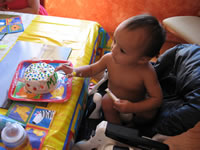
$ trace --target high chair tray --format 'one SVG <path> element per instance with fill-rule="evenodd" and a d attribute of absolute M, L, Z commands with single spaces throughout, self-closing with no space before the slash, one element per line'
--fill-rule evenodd
<path fill-rule="evenodd" d="M 30 92 L 25 89 L 25 83 L 23 82 L 24 78 L 23 80 L 25 70 L 30 64 L 35 63 L 44 62 L 51 65 L 55 68 L 60 65 L 68 63 L 71 67 L 72 65 L 73 64 L 69 61 L 61 60 L 27 60 L 20 62 L 13 77 L 9 90 L 8 94 L 8 98 L 15 101 L 26 101 L 45 102 L 64 102 L 70 99 L 72 88 L 72 78 L 67 78 L 65 75 L 65 74 L 57 72 L 58 76 L 58 81 L 56 89 L 49 93 L 41 94 L 35 94 Z"/>

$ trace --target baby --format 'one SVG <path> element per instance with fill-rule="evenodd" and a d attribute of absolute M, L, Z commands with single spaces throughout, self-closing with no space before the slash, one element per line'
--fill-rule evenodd
<path fill-rule="evenodd" d="M 80 67 L 76 68 L 72 68 L 68 66 L 63 65 L 56 68 L 56 71 L 63 70 L 66 74 L 70 74 L 74 76 L 81 77 L 90 77 L 95 75 L 107 69 L 108 73 L 108 87 L 120 101 L 115 101 L 110 98 L 108 94 L 104 94 L 102 102 L 102 107 L 104 114 L 106 120 L 112 123 L 121 124 L 120 113 L 130 113 L 134 114 L 133 121 L 140 123 L 144 123 L 151 120 L 155 115 L 162 102 L 162 93 L 160 85 L 157 79 L 156 73 L 153 67 L 149 61 L 153 57 L 158 55 L 160 50 L 162 46 L 165 41 L 166 36 L 165 31 L 156 18 L 150 15 L 139 15 L 130 18 L 122 22 L 116 29 L 114 33 L 111 53 L 106 54 L 97 62 L 93 64 Z"/>

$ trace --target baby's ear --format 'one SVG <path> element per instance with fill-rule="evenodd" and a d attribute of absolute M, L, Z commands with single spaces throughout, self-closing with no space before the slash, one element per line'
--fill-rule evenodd
<path fill-rule="evenodd" d="M 143 56 L 139 61 L 140 64 L 144 64 L 150 61 L 152 59 L 150 57 L 144 56 Z"/>

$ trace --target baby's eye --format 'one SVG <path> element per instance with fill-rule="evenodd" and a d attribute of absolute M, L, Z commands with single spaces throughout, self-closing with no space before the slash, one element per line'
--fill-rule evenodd
<path fill-rule="evenodd" d="M 120 51 L 125 54 L 125 51 L 124 50 L 120 48 Z"/>

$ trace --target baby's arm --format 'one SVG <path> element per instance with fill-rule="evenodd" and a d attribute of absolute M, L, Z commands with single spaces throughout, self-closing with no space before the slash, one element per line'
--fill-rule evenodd
<path fill-rule="evenodd" d="M 138 112 L 151 111 L 159 108 L 162 102 L 162 92 L 159 81 L 158 81 L 156 73 L 153 67 L 149 64 L 149 67 L 143 74 L 144 85 L 146 89 L 148 94 L 146 98 L 142 101 L 141 101 L 134 103 L 130 103 L 132 104 L 128 106 L 131 107 L 128 109 L 133 110 L 135 111 L 133 112 Z"/>
<path fill-rule="evenodd" d="M 109 61 L 110 54 L 107 54 L 103 56 L 100 60 L 93 64 L 89 65 L 82 66 L 77 68 L 74 68 L 66 65 L 62 65 L 56 68 L 55 71 L 62 70 L 66 73 L 64 74 L 72 74 L 72 76 L 81 77 L 90 77 L 95 75 L 105 70 L 107 66 L 108 61 Z"/>

